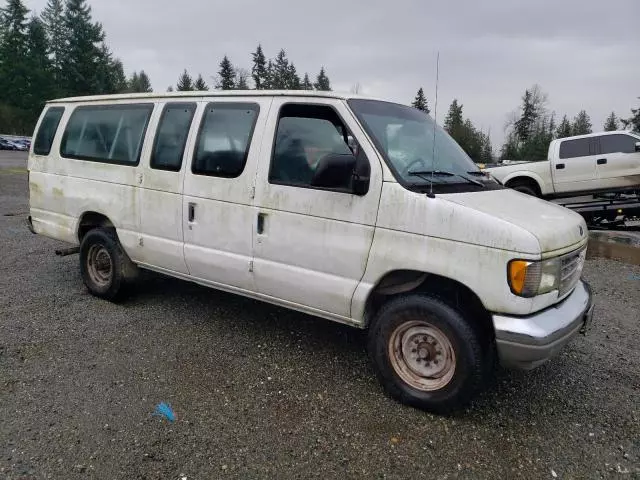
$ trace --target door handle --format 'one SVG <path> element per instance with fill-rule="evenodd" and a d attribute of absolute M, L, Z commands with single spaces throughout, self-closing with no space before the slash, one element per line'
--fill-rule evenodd
<path fill-rule="evenodd" d="M 555 168 L 558 169 L 565 169 L 565 164 L 563 163 L 558 163 Z"/>
<path fill-rule="evenodd" d="M 607 164 L 607 159 L 605 158 L 601 159 L 598 159 L 597 161 L 597 165 L 600 165 Z"/>
<path fill-rule="evenodd" d="M 258 213 L 257 222 L 257 233 L 260 235 L 264 233 L 264 229 L 266 214 L 262 213 Z"/>
<path fill-rule="evenodd" d="M 188 205 L 188 221 L 190 222 L 194 222 L 195 216 L 195 208 L 196 204 L 191 202 Z"/>

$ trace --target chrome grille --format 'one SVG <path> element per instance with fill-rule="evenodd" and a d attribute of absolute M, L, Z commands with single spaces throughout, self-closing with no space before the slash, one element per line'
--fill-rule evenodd
<path fill-rule="evenodd" d="M 579 280 L 581 276 L 586 256 L 586 248 L 582 248 L 581 250 L 573 252 L 562 257 L 561 260 L 561 266 L 559 290 L 559 296 L 562 297 L 573 289 Z"/>

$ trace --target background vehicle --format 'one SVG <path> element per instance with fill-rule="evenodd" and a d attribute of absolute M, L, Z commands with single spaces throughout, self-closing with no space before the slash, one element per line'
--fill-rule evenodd
<path fill-rule="evenodd" d="M 17 150 L 17 147 L 11 142 L 3 138 L 0 138 L 0 150 Z"/>
<path fill-rule="evenodd" d="M 490 167 L 486 169 L 492 176 L 500 181 L 506 186 L 522 192 L 544 198 L 551 198 L 575 196 L 586 193 L 609 192 L 617 190 L 640 190 L 640 134 L 626 131 L 613 131 L 556 139 L 550 143 L 547 160 L 512 164 L 507 166 Z"/>
<path fill-rule="evenodd" d="M 25 151 L 28 150 L 28 147 L 24 142 L 16 140 L 11 140 L 7 142 L 9 143 L 13 146 L 15 150 L 21 151 Z"/>

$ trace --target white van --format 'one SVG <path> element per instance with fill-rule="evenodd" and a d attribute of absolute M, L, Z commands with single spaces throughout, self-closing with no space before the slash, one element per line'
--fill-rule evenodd
<path fill-rule="evenodd" d="M 33 232 L 79 245 L 81 277 L 92 295 L 115 300 L 141 267 L 368 330 L 370 355 L 380 380 L 389 394 L 405 403 L 436 412 L 452 410 L 470 399 L 492 369 L 495 352 L 503 365 L 528 369 L 544 363 L 588 324 L 593 312 L 590 289 L 580 278 L 587 244 L 587 228 L 581 217 L 569 210 L 503 187 L 479 171 L 462 149 L 424 113 L 407 106 L 356 96 L 322 92 L 234 91 L 123 95 L 64 99 L 49 102 L 41 115 L 29 157 L 30 227 Z"/>

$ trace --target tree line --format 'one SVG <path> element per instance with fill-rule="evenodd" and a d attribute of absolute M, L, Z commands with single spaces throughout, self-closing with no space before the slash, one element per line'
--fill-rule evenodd
<path fill-rule="evenodd" d="M 243 90 L 249 89 L 266 90 L 311 90 L 330 91 L 332 86 L 323 65 L 312 84 L 308 72 L 301 78 L 297 71 L 294 62 L 290 61 L 284 49 L 280 50 L 274 59 L 267 59 L 260 43 L 251 55 L 251 67 L 250 71 L 244 68 L 235 66 L 226 55 L 221 60 L 217 74 L 213 79 L 215 89 L 230 90 L 234 89 Z M 209 90 L 209 87 L 200 73 L 194 82 L 192 75 L 185 69 L 178 79 L 175 89 L 176 91 Z M 174 91 L 174 86 L 169 86 L 168 91 Z"/>
<path fill-rule="evenodd" d="M 582 110 L 571 120 L 564 114 L 560 122 L 556 122 L 556 113 L 548 110 L 548 97 L 537 84 L 525 91 L 521 99 L 521 105 L 509 115 L 506 127 L 506 138 L 500 153 L 500 160 L 540 160 L 546 158 L 550 142 L 555 139 L 592 133 L 594 128 L 586 110 Z M 495 159 L 489 135 L 476 128 L 470 119 L 463 117 L 462 106 L 455 98 L 449 108 L 443 127 L 476 163 L 490 163 Z M 631 108 L 632 116 L 626 119 L 618 117 L 613 111 L 605 121 L 602 131 L 616 131 L 624 128 L 640 132 L 640 108 Z M 423 88 L 420 87 L 411 105 L 429 115 L 430 111 Z"/>
<path fill-rule="evenodd" d="M 483 163 L 489 163 L 493 161 L 493 150 L 489 134 L 483 132 L 475 127 L 469 118 L 464 119 L 463 110 L 463 105 L 459 103 L 457 99 L 454 99 L 451 104 L 446 115 L 443 127 L 471 158 L 474 162 Z M 420 87 L 411 105 L 429 115 L 430 109 L 423 88 Z"/>
<path fill-rule="evenodd" d="M 0 9 L 0 133 L 30 134 L 46 100 L 59 97 L 130 92 L 152 92 L 150 77 L 142 69 L 126 77 L 122 62 L 110 52 L 102 24 L 93 20 L 88 0 L 49 0 L 40 15 L 30 12 L 22 0 L 6 0 L 5 8 Z M 511 116 L 507 126 L 507 135 L 499 158 L 517 160 L 545 158 L 550 140 L 590 132 L 593 124 L 584 109 L 571 120 L 565 115 L 557 123 L 555 113 L 547 109 L 547 97 L 537 85 L 525 91 L 521 104 Z M 331 90 L 331 82 L 323 65 L 312 81 L 308 73 L 301 74 L 282 48 L 274 58 L 267 58 L 260 43 L 251 55 L 249 69 L 236 66 L 225 54 L 211 83 L 217 89 L 274 89 Z M 445 118 L 444 127 L 469 155 L 476 162 L 491 162 L 494 156 L 489 134 L 475 127 L 471 119 L 463 117 L 463 105 L 454 99 Z M 631 109 L 632 117 L 624 119 L 611 112 L 603 127 L 606 131 L 624 128 L 640 130 L 640 107 Z M 194 80 L 185 68 L 178 80 L 174 90 L 208 90 L 209 86 L 200 73 Z M 423 88 L 419 88 L 412 105 L 428 114 L 430 110 Z"/>
<path fill-rule="evenodd" d="M 565 114 L 558 123 L 555 111 L 549 111 L 547 94 L 543 92 L 537 84 L 525 91 L 521 99 L 521 105 L 511 116 L 510 120 L 507 124 L 507 137 L 501 151 L 501 159 L 518 160 L 539 160 L 547 157 L 549 145 L 554 139 L 593 133 L 593 125 L 590 117 L 584 109 L 580 111 L 571 119 Z M 626 119 L 620 118 L 613 112 L 607 117 L 601 129 L 597 127 L 597 131 L 615 131 L 625 129 L 640 131 L 640 114 L 639 109 L 631 109 L 632 116 Z"/>
<path fill-rule="evenodd" d="M 21 0 L 7 0 L 6 6 L 0 10 L 0 133 L 27 133 L 31 132 L 45 101 L 49 99 L 70 96 L 139 91 L 151 91 L 150 79 L 144 71 L 136 72 L 128 79 L 125 75 L 122 62 L 114 57 L 107 44 L 105 33 L 101 24 L 93 21 L 90 7 L 85 0 L 49 0 L 41 15 L 31 14 Z"/>
<path fill-rule="evenodd" d="M 7 0 L 5 7 L 0 9 L 0 132 L 10 134 L 30 134 L 45 103 L 49 99 L 73 96 L 153 91 L 151 80 L 144 70 L 136 71 L 127 78 L 122 62 L 110 52 L 102 24 L 93 20 L 90 6 L 86 0 L 50 0 L 40 15 L 30 12 L 22 0 Z M 214 83 L 216 89 L 282 89 L 331 90 L 330 80 L 322 66 L 313 83 L 307 73 L 300 77 L 293 62 L 288 59 L 283 48 L 274 59 L 267 59 L 260 44 L 251 56 L 252 64 L 251 71 L 234 66 L 226 55 L 221 62 Z M 201 74 L 194 80 L 185 69 L 178 80 L 175 90 L 209 90 L 208 86 Z"/>

